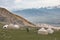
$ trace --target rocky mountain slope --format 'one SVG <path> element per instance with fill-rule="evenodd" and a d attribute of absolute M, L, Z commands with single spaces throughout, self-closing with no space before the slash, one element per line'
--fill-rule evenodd
<path fill-rule="evenodd" d="M 6 9 L 4 8 L 0 8 L 0 23 L 7 24 L 12 24 L 10 23 L 15 24 L 17 24 L 21 26 L 36 26 L 34 24 L 28 21 L 22 17 L 17 15 L 10 12 Z"/>

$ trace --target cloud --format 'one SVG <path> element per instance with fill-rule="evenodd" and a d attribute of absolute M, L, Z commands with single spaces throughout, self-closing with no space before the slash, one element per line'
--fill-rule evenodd
<path fill-rule="evenodd" d="M 17 0 L 15 1 L 16 7 L 17 8 L 25 9 L 28 8 L 39 8 L 44 7 L 42 8 L 47 7 L 51 7 L 60 5 L 60 0 Z"/>
<path fill-rule="evenodd" d="M 3 7 L 9 9 L 14 9 L 15 3 L 14 5 L 14 0 L 13 1 L 11 0 L 0 0 L 0 7 Z"/>
<path fill-rule="evenodd" d="M 15 0 L 15 3 L 19 3 L 23 1 L 21 0 Z"/>
<path fill-rule="evenodd" d="M 35 8 L 39 8 L 44 7 L 42 8 L 47 7 L 52 7 L 60 5 L 60 0 L 0 0 L 0 5 L 1 7 L 5 7 L 9 9 L 22 9 Z"/>

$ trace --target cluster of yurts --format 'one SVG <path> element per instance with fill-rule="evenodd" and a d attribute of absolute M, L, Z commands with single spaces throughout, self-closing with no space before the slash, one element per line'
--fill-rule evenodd
<path fill-rule="evenodd" d="M 60 29 L 60 27 L 57 27 L 46 24 L 38 24 L 38 27 L 40 27 L 39 31 L 38 29 L 38 34 L 47 34 L 45 35 L 49 34 L 53 34 L 55 31 L 59 31 Z"/>
<path fill-rule="evenodd" d="M 3 28 L 6 29 L 19 29 L 20 28 L 19 25 L 15 24 L 7 24 L 9 25 L 4 25 Z"/>
<path fill-rule="evenodd" d="M 59 31 L 60 29 L 60 27 L 56 27 L 46 24 L 39 24 L 35 27 L 39 27 L 40 28 L 37 33 L 40 34 L 53 34 L 55 30 L 56 31 Z M 8 25 L 4 25 L 3 28 L 14 29 L 19 29 L 20 28 L 19 25 L 14 24 L 10 24 Z"/>

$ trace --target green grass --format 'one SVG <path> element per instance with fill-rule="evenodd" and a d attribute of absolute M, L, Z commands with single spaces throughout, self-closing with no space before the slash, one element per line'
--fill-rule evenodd
<path fill-rule="evenodd" d="M 2 27 L 0 28 L 0 40 L 60 40 L 60 31 L 56 32 L 52 34 L 49 34 L 49 35 L 39 35 L 36 32 L 34 32 L 34 30 L 30 30 L 30 32 L 26 32 L 26 30 L 20 30 L 20 29 L 19 30 L 6 30 L 6 29 L 2 29 Z M 1 25 L 2 26 L 2 25 Z"/>

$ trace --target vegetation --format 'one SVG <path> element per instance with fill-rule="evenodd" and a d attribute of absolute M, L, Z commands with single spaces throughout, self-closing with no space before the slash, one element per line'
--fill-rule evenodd
<path fill-rule="evenodd" d="M 38 32 L 33 32 L 36 30 L 31 30 L 28 32 L 25 30 L 19 30 L 21 29 L 17 30 L 14 30 L 2 29 L 2 24 L 0 24 L 1 28 L 0 26 L 0 40 L 60 40 L 60 31 L 58 32 L 56 32 L 52 34 L 46 35 L 40 35 L 36 33 Z"/>

